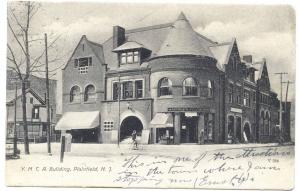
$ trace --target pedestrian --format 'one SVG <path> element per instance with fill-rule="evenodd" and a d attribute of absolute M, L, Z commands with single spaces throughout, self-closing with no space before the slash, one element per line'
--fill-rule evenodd
<path fill-rule="evenodd" d="M 137 140 L 136 141 L 137 135 L 136 130 L 133 130 L 132 137 L 133 145 L 135 150 L 138 149 Z"/>

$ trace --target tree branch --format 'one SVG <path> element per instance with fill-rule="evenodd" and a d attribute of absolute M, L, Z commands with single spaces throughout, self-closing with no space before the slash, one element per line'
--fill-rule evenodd
<path fill-rule="evenodd" d="M 27 54 L 24 47 L 19 40 L 16 34 L 11 25 L 9 19 L 7 22 L 10 30 L 12 33 L 17 42 L 25 55 Z"/>
<path fill-rule="evenodd" d="M 20 80 L 23 80 L 20 69 L 16 61 L 14 53 L 12 49 L 9 44 L 7 44 L 8 50 L 9 50 L 12 57 L 13 58 L 9 58 L 10 61 L 14 64 L 16 68 L 15 68 L 17 71 L 18 77 L 19 75 Z"/>
<path fill-rule="evenodd" d="M 20 27 L 23 32 L 24 30 L 24 28 L 19 21 L 16 16 L 13 10 L 10 8 L 10 12 L 18 26 Z"/>

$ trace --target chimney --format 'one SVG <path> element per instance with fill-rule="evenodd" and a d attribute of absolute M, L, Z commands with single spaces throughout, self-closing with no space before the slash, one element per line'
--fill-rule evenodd
<path fill-rule="evenodd" d="M 125 29 L 119 26 L 113 26 L 113 49 L 114 49 L 124 43 L 125 39 Z"/>
<path fill-rule="evenodd" d="M 252 55 L 244 55 L 243 58 L 244 61 L 248 63 L 252 63 Z"/>

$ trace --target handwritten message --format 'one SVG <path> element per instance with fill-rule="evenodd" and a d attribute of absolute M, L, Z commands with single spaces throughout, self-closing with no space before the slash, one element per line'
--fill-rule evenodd
<path fill-rule="evenodd" d="M 114 187 L 139 187 L 162 188 L 205 188 L 228 189 L 267 189 L 292 188 L 294 180 L 293 167 L 294 169 L 294 146 L 288 147 L 239 148 L 238 149 L 212 150 L 207 150 L 201 151 L 201 147 L 195 152 L 187 152 L 174 153 L 168 152 L 161 154 L 163 152 L 147 152 L 147 150 L 119 154 L 103 157 L 83 158 L 70 155 L 68 158 L 69 162 L 61 164 L 42 165 L 38 163 L 34 164 L 17 166 L 16 172 L 26 177 L 31 178 L 35 175 L 41 176 L 47 179 L 47 181 L 43 181 L 45 185 L 83 186 Z M 61 177 L 59 183 L 56 177 Z"/>

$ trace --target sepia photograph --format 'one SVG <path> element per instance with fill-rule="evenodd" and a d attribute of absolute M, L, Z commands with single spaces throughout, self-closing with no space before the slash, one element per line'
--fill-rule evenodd
<path fill-rule="evenodd" d="M 292 190 L 295 183 L 295 118 L 296 82 L 296 12 L 292 5 L 266 4 L 229 4 L 118 2 L 53 2 L 49 1 L 7 1 L 6 25 L 7 39 L 5 48 L 6 83 L 2 82 L 6 87 L 5 123 L 3 128 L 5 152 L 5 186 L 10 187 L 135 188 L 169 188 L 223 190 Z"/>

